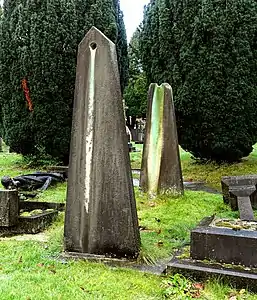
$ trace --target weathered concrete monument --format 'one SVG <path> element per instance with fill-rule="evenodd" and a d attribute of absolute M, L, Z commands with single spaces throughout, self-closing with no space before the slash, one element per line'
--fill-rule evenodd
<path fill-rule="evenodd" d="M 143 191 L 154 195 L 160 193 L 183 194 L 183 184 L 177 134 L 176 122 L 171 85 L 165 83 L 160 86 L 156 84 L 151 84 L 149 89 L 148 98 L 148 109 L 146 125 L 146 130 L 141 171 L 140 185 Z"/>
<path fill-rule="evenodd" d="M 94 26 L 79 45 L 77 67 L 70 154 L 64 238 L 65 251 L 108 256 L 113 257 L 125 257 L 132 258 L 136 257 L 139 251 L 140 243 L 137 214 L 132 182 L 132 178 L 125 125 L 115 45 Z"/>
<path fill-rule="evenodd" d="M 57 217 L 59 211 L 64 209 L 64 204 L 58 203 L 49 202 L 31 201 L 20 201 L 21 196 L 18 191 L 18 189 L 12 189 L 4 190 L 0 189 L 0 237 L 4 237 L 9 236 L 20 234 L 33 234 L 38 233 L 46 229 Z"/>

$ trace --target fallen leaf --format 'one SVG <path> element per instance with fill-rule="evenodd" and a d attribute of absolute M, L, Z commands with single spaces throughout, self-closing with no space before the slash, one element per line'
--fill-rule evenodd
<path fill-rule="evenodd" d="M 245 289 L 241 289 L 239 292 L 240 295 L 244 294 L 246 291 Z"/>
<path fill-rule="evenodd" d="M 22 256 L 20 256 L 18 262 L 18 263 L 22 263 Z"/>
<path fill-rule="evenodd" d="M 193 286 L 195 289 L 202 290 L 204 289 L 204 284 L 202 283 L 194 283 Z"/>
<path fill-rule="evenodd" d="M 42 263 L 40 263 L 36 265 L 39 267 L 43 267 L 45 265 Z"/>
<path fill-rule="evenodd" d="M 157 234 L 160 234 L 162 231 L 160 228 L 157 232 Z"/>
<path fill-rule="evenodd" d="M 149 205 L 151 207 L 155 207 L 156 205 L 156 203 L 154 202 L 150 202 Z"/>
<path fill-rule="evenodd" d="M 163 244 L 163 241 L 158 241 L 157 246 L 159 247 L 163 246 L 164 242 Z"/>
<path fill-rule="evenodd" d="M 54 275 L 56 273 L 55 266 L 53 265 L 49 265 L 48 267 L 49 271 L 53 273 Z"/>
<path fill-rule="evenodd" d="M 161 220 L 157 218 L 155 218 L 156 223 L 157 222 L 161 222 Z"/>

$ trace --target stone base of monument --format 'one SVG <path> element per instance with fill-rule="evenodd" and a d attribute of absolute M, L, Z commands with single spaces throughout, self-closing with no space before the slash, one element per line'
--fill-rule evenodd
<path fill-rule="evenodd" d="M 65 207 L 65 204 L 63 203 L 46 202 L 30 201 L 21 201 L 19 204 L 19 208 L 20 210 L 29 211 L 39 209 L 45 210 L 49 209 L 53 209 L 59 211 L 64 211 Z"/>
<path fill-rule="evenodd" d="M 225 264 L 216 264 L 212 262 L 195 260 L 191 258 L 186 259 L 182 259 L 178 257 L 174 257 L 167 265 L 165 272 L 167 274 L 174 274 L 178 273 L 197 281 L 204 281 L 213 278 L 217 278 L 221 281 L 233 286 L 238 289 L 245 288 L 253 292 L 257 292 L 257 269 L 251 268 L 245 268 L 241 266 L 236 266 Z"/>
<path fill-rule="evenodd" d="M 135 259 L 118 258 L 105 256 L 103 255 L 99 255 L 86 253 L 72 252 L 62 252 L 64 253 L 60 256 L 65 259 L 85 260 L 92 262 L 98 262 L 113 266 L 118 266 L 125 267 L 132 266 L 137 264 L 137 260 Z"/>
<path fill-rule="evenodd" d="M 244 226 L 229 224 L 229 222 L 225 221 L 218 226 L 215 225 L 215 217 L 209 217 L 202 220 L 202 222 L 195 229 L 191 231 L 191 245 L 190 254 L 193 259 L 202 260 L 206 259 L 209 260 L 214 260 L 218 262 L 243 265 L 247 267 L 257 267 L 257 255 L 256 251 L 257 247 L 257 230 L 256 232 L 257 222 L 253 221 L 248 222 L 244 221 Z"/>
<path fill-rule="evenodd" d="M 232 283 L 239 288 L 245 287 L 249 286 L 249 289 L 257 291 L 257 255 L 256 251 L 257 243 L 257 222 L 252 221 L 247 223 L 247 221 L 237 220 L 243 224 L 242 226 L 234 225 L 235 221 L 230 223 L 225 219 L 224 226 L 231 226 L 231 228 L 223 227 L 215 227 L 215 217 L 204 218 L 195 229 L 191 231 L 191 238 L 190 251 L 185 252 L 181 251 L 175 255 L 173 259 L 168 263 L 166 273 L 181 273 L 194 279 L 199 280 L 204 280 L 211 277 L 217 276 Z M 248 230 L 240 227 L 250 228 Z"/>
<path fill-rule="evenodd" d="M 15 225 L 9 226 L 0 226 L 0 237 L 9 236 L 19 234 L 35 234 L 40 232 L 44 230 L 55 221 L 58 215 L 58 211 L 64 210 L 64 204 L 60 203 L 37 202 L 29 201 L 19 202 L 19 208 L 21 215 L 18 215 L 17 221 Z M 30 215 L 30 212 L 35 212 L 35 214 Z"/>
<path fill-rule="evenodd" d="M 164 260 L 160 261 L 155 264 L 152 265 L 148 264 L 141 264 L 135 259 L 116 258 L 103 256 L 104 255 L 97 255 L 84 253 L 70 252 L 63 252 L 61 256 L 59 258 L 62 260 L 71 260 L 69 259 L 78 260 L 85 260 L 91 262 L 102 263 L 109 266 L 114 267 L 119 267 L 128 268 L 144 272 L 151 273 L 157 275 L 161 275 L 165 272 L 167 264 L 169 260 Z"/>

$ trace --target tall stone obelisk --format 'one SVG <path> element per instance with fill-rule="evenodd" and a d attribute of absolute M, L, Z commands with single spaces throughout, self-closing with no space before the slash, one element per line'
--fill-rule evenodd
<path fill-rule="evenodd" d="M 125 129 L 124 115 L 115 45 L 104 35 L 97 28 L 93 27 L 79 45 L 77 65 L 70 154 L 65 223 L 64 242 L 65 250 L 71 252 L 77 252 L 89 254 L 105 255 L 115 257 L 136 257 L 139 251 L 140 243 L 137 214 L 132 179 L 127 140 Z"/>
<path fill-rule="evenodd" d="M 143 191 L 148 193 L 153 196 L 159 194 L 166 193 L 175 194 L 184 194 L 183 183 L 177 133 L 176 120 L 171 86 L 165 83 L 160 86 L 156 84 L 151 84 L 149 88 L 148 99 L 148 105 L 146 127 L 144 146 L 141 170 L 140 185 Z"/>

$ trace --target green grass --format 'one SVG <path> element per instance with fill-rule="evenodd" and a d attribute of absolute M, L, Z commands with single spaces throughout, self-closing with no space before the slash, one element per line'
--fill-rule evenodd
<path fill-rule="evenodd" d="M 61 213 L 58 220 L 45 233 L 47 242 L 30 241 L 11 238 L 0 239 L 0 300 L 12 300 L 75 299 L 123 299 L 191 299 L 195 295 L 189 290 L 188 295 L 184 295 L 184 286 L 192 286 L 190 279 L 183 278 L 178 281 L 174 276 L 161 277 L 122 268 L 107 267 L 103 265 L 80 261 L 60 261 L 59 256 L 63 249 L 63 233 L 64 213 Z M 135 188 L 139 221 L 141 232 L 142 250 L 138 261 L 149 263 L 170 256 L 178 248 L 189 243 L 189 232 L 205 216 L 216 214 L 222 217 L 238 217 L 238 212 L 232 212 L 228 206 L 224 205 L 220 195 L 213 195 L 202 192 L 186 192 L 184 196 L 179 198 L 171 198 L 167 196 L 161 196 L 150 200 L 147 195 Z M 254 164 L 257 156 L 256 150 L 239 164 L 218 166 L 214 164 L 199 165 L 191 159 L 189 154 L 181 150 L 181 157 L 184 175 L 189 179 L 198 180 L 205 180 L 209 183 L 215 185 L 219 182 L 220 174 L 229 175 L 234 174 L 255 173 L 257 169 Z M 257 299 L 257 295 L 242 291 L 240 293 L 227 284 L 221 284 L 219 280 L 211 280 L 204 283 L 204 289 L 200 294 L 200 299 L 218 300 L 223 299 L 228 299 L 235 295 L 239 299 Z M 27 169 L 21 157 L 14 154 L 0 153 L 0 176 L 7 175 L 13 176 L 34 171 L 31 169 Z M 66 184 L 60 184 L 38 195 L 37 199 L 41 201 L 65 202 L 66 192 Z M 141 163 L 141 152 L 131 153 L 133 168 L 139 168 Z M 142 149 L 141 145 L 135 146 Z"/>
<path fill-rule="evenodd" d="M 142 156 L 143 146 L 142 144 L 134 144 L 132 145 L 136 148 L 137 152 L 131 152 L 130 155 L 131 165 L 132 169 L 140 169 L 141 167 L 141 160 Z"/>
<path fill-rule="evenodd" d="M 257 174 L 257 143 L 253 148 L 253 152 L 247 157 L 242 159 L 241 162 L 230 164 L 227 163 L 219 164 L 211 162 L 205 163 L 201 163 L 193 159 L 192 158 L 190 153 L 186 152 L 180 148 L 180 155 L 182 167 L 183 176 L 184 180 L 189 181 L 205 181 L 209 185 L 218 189 L 221 189 L 220 182 L 222 176 L 230 176 L 250 174 Z M 135 152 L 130 154 L 131 156 L 132 168 L 141 168 L 142 149 L 142 145 L 135 145 L 141 152 Z"/>
<path fill-rule="evenodd" d="M 222 176 L 230 176 L 250 174 L 257 174 L 257 145 L 255 145 L 252 153 L 247 157 L 242 159 L 242 161 L 237 163 L 232 164 L 228 164 L 224 163 L 223 164 L 209 163 L 202 164 L 193 160 L 190 154 L 185 152 L 182 150 L 181 156 L 183 175 L 186 180 L 206 181 L 210 185 L 220 189 L 220 181 Z"/>
<path fill-rule="evenodd" d="M 189 231 L 205 216 L 209 216 L 215 213 L 224 214 L 227 216 L 231 214 L 230 210 L 223 204 L 221 195 L 212 195 L 205 193 L 186 192 L 184 196 L 180 198 L 169 198 L 166 196 L 159 197 L 154 200 L 149 200 L 145 194 L 141 193 L 137 190 L 136 193 L 138 214 L 139 218 L 139 223 L 144 230 L 141 231 L 142 244 L 145 252 L 152 256 L 153 260 L 171 255 L 172 250 L 189 243 Z"/>

